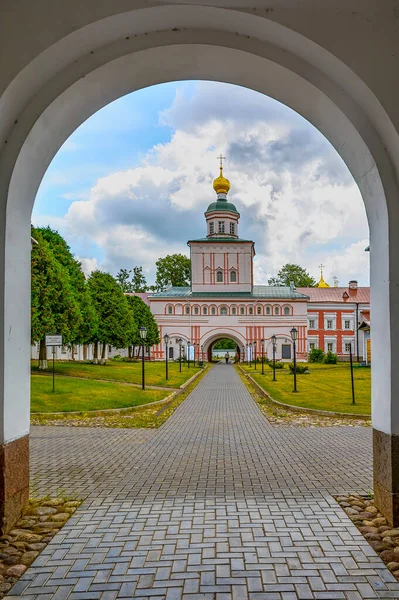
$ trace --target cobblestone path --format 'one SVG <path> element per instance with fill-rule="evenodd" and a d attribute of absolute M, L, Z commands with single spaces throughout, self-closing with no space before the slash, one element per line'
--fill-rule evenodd
<path fill-rule="evenodd" d="M 368 428 L 275 428 L 265 420 L 232 367 L 222 364 L 213 368 L 162 428 L 156 431 L 45 427 L 32 428 L 32 475 L 37 493 L 52 492 L 61 488 L 87 497 L 85 502 L 15 586 L 10 597 L 37 600 L 113 600 L 117 598 L 184 600 L 271 600 L 342 599 L 350 600 L 399 598 L 399 585 L 330 495 L 349 491 L 367 493 L 371 488 L 371 440 Z"/>

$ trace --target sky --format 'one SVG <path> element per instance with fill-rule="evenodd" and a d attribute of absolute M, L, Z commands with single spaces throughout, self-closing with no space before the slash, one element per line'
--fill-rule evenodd
<path fill-rule="evenodd" d="M 337 277 L 339 285 L 346 286 L 350 279 L 357 279 L 360 285 L 369 285 L 368 227 L 364 206 L 360 193 L 344 162 L 322 134 L 298 114 L 271 98 L 241 87 L 222 83 L 190 81 L 171 83 L 150 87 L 123 97 L 97 112 L 77 129 L 62 146 L 46 172 L 38 192 L 31 220 L 35 226 L 51 226 L 63 235 L 86 274 L 97 268 L 115 274 L 122 268 L 142 267 L 149 284 L 154 283 L 156 259 L 174 253 L 189 254 L 186 241 L 206 236 L 204 212 L 216 196 L 211 184 L 218 175 L 218 154 L 225 155 L 224 174 L 232 183 L 228 198 L 240 212 L 239 236 L 255 241 L 254 275 L 256 284 L 264 284 L 287 262 L 299 264 L 318 280 L 320 275 L 320 264 L 324 264 L 324 278 L 333 286 L 333 277 Z"/>

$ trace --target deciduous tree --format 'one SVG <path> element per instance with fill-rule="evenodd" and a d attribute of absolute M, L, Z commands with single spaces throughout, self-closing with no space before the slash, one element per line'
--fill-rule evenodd
<path fill-rule="evenodd" d="M 296 287 L 316 287 L 316 281 L 305 269 L 298 265 L 287 263 L 281 268 L 276 277 L 271 277 L 268 281 L 269 286 L 290 286 L 291 282 Z"/>
<path fill-rule="evenodd" d="M 191 260 L 182 254 L 173 254 L 159 259 L 156 263 L 157 270 L 156 273 L 155 289 L 160 290 L 165 288 L 169 283 L 173 286 L 189 286 L 191 281 Z"/>

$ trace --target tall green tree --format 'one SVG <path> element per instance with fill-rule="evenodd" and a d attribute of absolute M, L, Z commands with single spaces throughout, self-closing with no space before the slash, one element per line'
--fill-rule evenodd
<path fill-rule="evenodd" d="M 147 330 L 147 335 L 145 345 L 149 347 L 160 343 L 160 338 L 158 326 L 147 304 L 138 296 L 127 296 L 127 300 L 134 324 L 131 330 L 131 336 L 129 342 L 129 358 L 134 354 L 134 348 L 141 345 L 142 341 L 140 335 L 139 328 L 144 326 Z"/>
<path fill-rule="evenodd" d="M 269 286 L 288 286 L 292 283 L 296 287 L 316 287 L 316 281 L 305 269 L 298 265 L 287 263 L 281 268 L 276 277 L 271 277 L 268 281 Z"/>
<path fill-rule="evenodd" d="M 159 259 L 156 263 L 157 270 L 156 273 L 155 289 L 158 290 L 164 289 L 168 284 L 179 287 L 182 286 L 189 286 L 191 281 L 191 260 L 182 254 L 173 254 Z"/>
<path fill-rule="evenodd" d="M 68 272 L 72 290 L 81 313 L 81 324 L 79 328 L 75 328 L 75 335 L 70 341 L 72 345 L 77 344 L 85 344 L 93 342 L 95 337 L 98 325 L 98 318 L 89 291 L 86 280 L 81 268 L 81 263 L 75 259 L 68 244 L 60 234 L 49 227 L 34 228 L 31 233 L 35 239 L 39 235 L 48 243 L 55 258 Z"/>
<path fill-rule="evenodd" d="M 38 243 L 32 247 L 31 264 L 32 279 L 31 286 L 31 337 L 32 343 L 39 342 L 39 368 L 47 369 L 47 360 L 45 342 L 45 335 L 53 333 L 62 334 L 64 344 L 73 342 L 82 324 L 82 317 L 68 270 L 56 258 L 49 244 L 41 234 L 39 230 L 34 230 L 33 234 Z"/>
<path fill-rule="evenodd" d="M 124 293 L 130 293 L 134 291 L 133 288 L 132 282 L 130 280 L 131 270 L 124 269 L 120 269 L 116 276 L 116 280 L 119 285 Z"/>
<path fill-rule="evenodd" d="M 143 273 L 143 270 L 141 266 L 136 266 L 133 268 L 132 283 L 132 292 L 144 293 L 148 291 L 149 287 L 147 283 L 146 278 Z"/>
<path fill-rule="evenodd" d="M 108 344 L 118 348 L 123 348 L 127 347 L 129 343 L 129 339 L 133 326 L 133 321 L 126 297 L 122 291 L 119 285 L 111 275 L 98 270 L 91 273 L 88 283 L 92 301 L 95 307 L 98 316 L 97 341 L 103 344 L 101 360 L 104 362 L 106 357 L 106 347 Z"/>

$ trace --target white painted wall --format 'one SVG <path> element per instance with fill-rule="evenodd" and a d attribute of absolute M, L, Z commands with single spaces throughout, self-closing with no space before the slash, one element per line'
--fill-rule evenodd
<path fill-rule="evenodd" d="M 29 392 L 29 229 L 30 213 L 38 185 L 52 157 L 69 134 L 88 116 L 120 95 L 158 82 L 191 78 L 200 78 L 237 83 L 273 96 L 295 109 L 323 132 L 345 160 L 363 194 L 370 226 L 373 329 L 373 407 L 373 425 L 381 431 L 399 433 L 399 371 L 396 367 L 395 343 L 399 336 L 399 201 L 399 94 L 396 5 L 389 0 L 372 1 L 363 0 L 360 12 L 358 0 L 331 0 L 328 4 L 313 0 L 286 0 L 253 6 L 248 0 L 213 0 L 206 5 L 175 3 L 167 7 L 149 0 L 144 8 L 135 0 L 86 0 L 84 6 L 77 0 L 56 4 L 48 0 L 38 2 L 3 0 L 2 10 L 2 34 L 0 42 L 0 355 L 0 385 L 1 443 L 22 435 L 28 430 Z"/>

